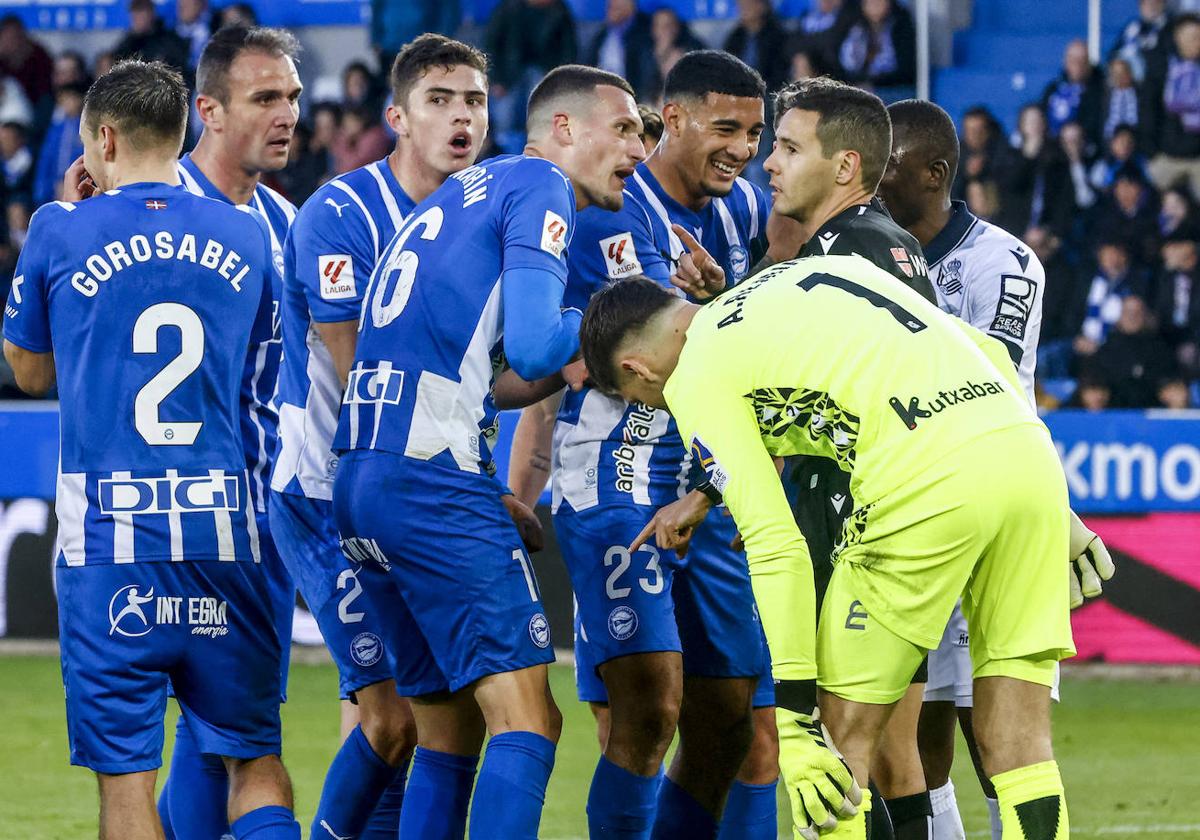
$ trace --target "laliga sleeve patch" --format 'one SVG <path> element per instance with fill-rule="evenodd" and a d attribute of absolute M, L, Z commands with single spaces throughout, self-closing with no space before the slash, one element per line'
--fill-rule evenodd
<path fill-rule="evenodd" d="M 339 300 L 352 299 L 356 297 L 356 288 L 352 256 L 342 254 L 332 255 L 319 255 L 318 260 L 318 266 L 320 278 L 320 295 L 323 300 Z"/>
<path fill-rule="evenodd" d="M 567 244 L 567 222 L 560 216 L 551 210 L 547 210 L 544 217 L 540 248 L 557 258 L 561 256 Z"/>
<path fill-rule="evenodd" d="M 599 244 L 604 256 L 608 278 L 615 280 L 643 272 L 642 267 L 635 249 L 631 232 L 625 232 L 600 240 Z"/>
<path fill-rule="evenodd" d="M 1010 337 L 1018 341 L 1024 341 L 1027 322 L 1031 314 L 1036 294 L 1036 283 L 1022 276 L 1002 275 L 997 310 L 990 328 L 990 332 Z"/>
<path fill-rule="evenodd" d="M 710 484 L 723 495 L 730 476 L 723 468 L 712 453 L 699 437 L 693 437 L 690 448 L 691 453 L 696 462 L 704 471 Z"/>

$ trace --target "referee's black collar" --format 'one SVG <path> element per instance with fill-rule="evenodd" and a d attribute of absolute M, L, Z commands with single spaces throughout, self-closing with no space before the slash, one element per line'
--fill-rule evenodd
<path fill-rule="evenodd" d="M 948 222 L 923 250 L 928 264 L 933 265 L 941 261 L 944 257 L 958 246 L 978 220 L 969 210 L 964 202 L 960 200 L 951 201 L 951 213 Z"/>

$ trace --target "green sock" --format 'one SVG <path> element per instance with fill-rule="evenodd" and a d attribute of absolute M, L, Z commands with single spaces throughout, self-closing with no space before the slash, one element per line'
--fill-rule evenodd
<path fill-rule="evenodd" d="M 992 777 L 999 801 L 1004 840 L 1064 840 L 1069 837 L 1069 823 L 1062 780 L 1056 762 L 1048 761 L 1011 770 Z"/>

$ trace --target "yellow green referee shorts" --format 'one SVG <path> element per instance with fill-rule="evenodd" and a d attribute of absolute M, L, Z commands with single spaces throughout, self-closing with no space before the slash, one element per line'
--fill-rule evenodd
<path fill-rule="evenodd" d="M 937 647 L 957 599 L 962 596 L 974 676 L 1008 676 L 1050 686 L 1055 662 L 1075 654 L 1069 619 L 1068 562 L 1069 510 L 1064 474 L 1045 427 L 1031 424 L 992 432 L 946 454 L 942 461 L 873 503 L 859 509 L 849 518 L 820 615 L 817 638 L 818 685 L 839 697 L 858 702 L 888 704 L 900 699 L 926 652 Z"/>

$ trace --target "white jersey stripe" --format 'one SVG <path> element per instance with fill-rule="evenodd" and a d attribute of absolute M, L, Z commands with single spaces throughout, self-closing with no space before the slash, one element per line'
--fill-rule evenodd
<path fill-rule="evenodd" d="M 168 512 L 170 556 L 172 562 L 181 562 L 185 559 L 184 554 L 181 514 L 177 511 Z M 167 469 L 166 473 L 167 479 L 177 479 L 180 472 L 176 469 Z"/>
<path fill-rule="evenodd" d="M 59 476 L 55 509 L 59 523 L 57 542 L 67 566 L 80 566 L 85 564 L 84 542 L 85 538 L 85 519 L 88 506 L 86 491 L 86 475 L 82 473 L 64 473 L 60 471 Z"/>
<path fill-rule="evenodd" d="M 260 563 L 261 559 L 260 538 L 257 526 L 257 521 L 248 499 L 242 502 L 240 506 L 246 513 L 246 523 L 253 562 Z M 243 471 L 248 485 L 250 480 L 249 471 Z"/>
<path fill-rule="evenodd" d="M 372 236 L 374 250 L 376 254 L 380 254 L 380 249 L 379 232 L 374 220 L 360 197 L 351 187 L 341 180 L 335 180 L 331 182 L 331 186 L 335 187 L 347 194 L 362 212 Z"/>
<path fill-rule="evenodd" d="M 735 222 L 729 209 L 722 198 L 715 198 L 713 201 L 721 220 L 725 235 L 726 241 L 731 250 L 735 247 L 741 246 L 741 239 Z"/>
<path fill-rule="evenodd" d="M 261 513 L 266 513 L 266 495 L 264 487 L 264 474 L 268 464 L 268 454 L 266 450 L 266 431 L 260 419 L 260 412 L 266 407 L 259 396 L 259 381 L 267 366 L 267 354 L 272 349 L 273 341 L 265 341 L 258 345 L 255 357 L 255 369 L 250 382 L 250 393 L 253 401 L 249 416 L 255 428 L 258 448 L 258 454 L 252 476 L 256 493 L 254 497 L 257 501 L 255 508 Z"/>
<path fill-rule="evenodd" d="M 381 197 L 392 222 L 393 229 L 399 229 L 403 223 L 404 217 L 382 173 L 382 168 L 388 164 L 386 158 L 367 167 L 367 170 L 377 183 Z"/>
<path fill-rule="evenodd" d="M 636 170 L 632 176 L 640 188 L 643 196 L 650 205 L 663 224 L 668 237 L 671 250 L 671 260 L 676 262 L 685 250 L 681 241 L 672 229 L 672 222 L 666 209 L 658 197 Z"/>
<path fill-rule="evenodd" d="M 191 174 L 183 164 L 179 163 L 177 166 L 177 170 L 183 185 L 190 193 L 203 196 L 205 194 L 199 183 Z"/>
<path fill-rule="evenodd" d="M 117 513 L 112 515 L 113 523 L 113 563 L 134 563 L 134 538 L 132 516 L 128 514 Z M 132 476 L 130 471 L 114 471 L 111 475 L 112 479 L 116 481 L 130 480 Z"/>
<path fill-rule="evenodd" d="M 757 240 L 759 233 L 759 209 L 755 193 L 749 183 L 743 179 L 739 178 L 735 182 L 741 190 L 746 200 L 749 210 L 749 231 L 748 233 L 750 241 Z"/>
<path fill-rule="evenodd" d="M 215 510 L 214 515 L 216 530 L 218 555 L 221 561 L 232 561 L 236 559 L 231 514 L 229 510 Z M 223 480 L 225 476 L 224 470 L 210 470 L 209 475 L 214 482 Z M 247 511 L 247 519 L 253 519 L 252 512 Z"/>

